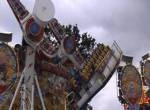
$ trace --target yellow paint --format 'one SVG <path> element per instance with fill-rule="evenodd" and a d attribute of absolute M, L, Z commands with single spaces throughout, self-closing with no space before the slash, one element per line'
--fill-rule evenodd
<path fill-rule="evenodd" d="M 103 44 L 101 45 L 99 45 L 93 53 L 90 59 L 88 60 L 87 61 L 83 67 L 82 71 L 82 75 L 87 81 L 91 75 L 92 71 L 91 73 L 92 70 L 92 67 L 94 67 L 95 71 L 97 71 L 103 67 L 105 65 L 106 61 L 104 60 L 107 60 L 108 56 L 109 55 L 110 55 L 111 50 L 108 46 L 104 46 Z"/>

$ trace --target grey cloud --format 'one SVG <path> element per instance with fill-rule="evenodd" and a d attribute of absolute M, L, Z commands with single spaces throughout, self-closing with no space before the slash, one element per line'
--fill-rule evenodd
<path fill-rule="evenodd" d="M 6 0 L 1 0 L 0 3 L 1 4 L 0 7 L 1 12 L 0 13 L 0 31 L 5 32 L 12 32 L 13 34 L 13 42 L 18 43 L 20 43 L 21 42 L 22 34 L 18 24 L 11 10 L 10 9 L 10 8 L 7 3 Z"/>
<path fill-rule="evenodd" d="M 87 2 L 76 2 L 75 6 L 77 7 L 75 11 L 70 9 L 73 7 L 66 5 L 64 10 L 61 10 L 61 12 L 66 13 L 64 17 L 64 15 L 60 13 L 58 14 L 59 18 L 68 23 L 72 23 L 73 24 L 78 23 L 82 30 L 87 30 L 92 31 L 93 28 L 97 27 L 97 32 L 98 34 L 99 29 L 103 28 L 103 30 L 108 33 L 103 38 L 101 42 L 106 41 L 111 42 L 115 39 L 119 44 L 125 53 L 130 55 L 130 54 L 139 58 L 141 57 L 137 55 L 141 53 L 141 52 L 145 52 L 149 50 L 150 44 L 149 45 L 150 35 L 150 30 L 149 32 L 150 27 L 149 22 L 150 24 L 150 17 L 149 13 L 150 7 L 149 5 L 150 1 L 146 0 L 96 0 L 92 0 L 92 2 L 89 0 L 85 1 Z M 100 36 L 93 36 L 95 37 L 99 40 L 103 37 L 99 35 Z M 57 5 L 62 7 L 60 8 L 63 9 L 61 4 Z M 61 1 L 59 0 L 55 0 L 59 2 Z"/>
<path fill-rule="evenodd" d="M 117 98 L 117 94 L 116 79 L 116 74 L 114 74 L 110 81 L 108 83 L 104 88 L 105 89 L 102 89 L 99 93 L 99 95 L 98 93 L 90 103 L 91 104 L 94 106 L 94 110 L 110 110 L 111 107 L 111 110 L 122 110 L 121 104 L 119 102 Z"/>

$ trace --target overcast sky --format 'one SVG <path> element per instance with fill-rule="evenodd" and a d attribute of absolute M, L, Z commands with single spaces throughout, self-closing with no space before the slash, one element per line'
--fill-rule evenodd
<path fill-rule="evenodd" d="M 111 45 L 115 39 L 125 54 L 130 55 L 135 57 L 134 63 L 138 66 L 138 62 L 145 53 L 149 52 L 150 48 L 150 13 L 149 15 L 150 7 L 150 0 L 53 0 L 55 7 L 56 12 L 55 17 L 63 24 L 78 24 L 79 28 L 80 28 L 81 32 L 88 32 L 96 38 L 97 42 L 103 42 L 107 44 Z M 90 103 L 94 106 L 94 110 L 122 110 L 117 98 L 116 83 L 116 79 L 115 74 L 110 81 L 102 91 L 101 90 Z M 22 34 L 17 22 L 6 2 L 6 0 L 0 0 L 0 32 L 13 32 L 13 43 L 20 43 Z M 31 12 L 34 4 L 34 0 L 21 0 Z"/>

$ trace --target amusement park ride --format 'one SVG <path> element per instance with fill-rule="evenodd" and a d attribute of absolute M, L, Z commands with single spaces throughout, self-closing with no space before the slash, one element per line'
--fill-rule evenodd
<path fill-rule="evenodd" d="M 23 36 L 23 40 L 22 45 L 17 45 L 12 50 L 4 40 L 0 43 L 0 76 L 1 80 L 0 87 L 0 110 L 19 110 L 17 109 L 25 110 L 78 110 L 80 109 L 83 110 L 92 108 L 88 106 L 88 102 L 104 87 L 111 77 L 116 69 L 120 61 L 122 54 L 122 52 L 118 46 L 115 42 L 111 48 L 102 44 L 98 44 L 96 48 L 93 51 L 88 59 L 85 59 L 80 52 L 78 46 L 77 48 L 76 35 L 68 36 L 65 32 L 62 27 L 54 17 L 54 6 L 50 0 L 36 0 L 35 3 L 33 14 L 29 13 L 19 0 L 7 0 L 7 1 L 13 12 L 22 30 Z M 50 33 L 46 34 L 44 28 L 49 27 Z M 50 40 L 49 37 L 53 37 L 55 40 Z"/>
<path fill-rule="evenodd" d="M 81 53 L 77 45 L 76 36 L 74 35 L 68 36 L 59 22 L 54 17 L 55 10 L 53 4 L 50 0 L 35 0 L 35 4 L 34 9 L 32 14 L 28 11 L 26 9 L 20 1 L 21 0 L 7 0 L 7 1 L 13 12 L 22 30 L 23 36 L 22 45 L 17 44 L 13 49 L 6 43 L 11 41 L 11 34 L 0 34 L 0 104 L 0 110 L 92 110 L 88 103 L 107 83 L 117 68 L 118 76 L 118 88 L 119 93 L 118 97 L 120 101 L 124 106 L 126 110 L 149 110 L 148 106 L 150 103 L 150 91 L 149 87 L 150 83 L 150 60 L 144 56 L 141 62 L 140 74 L 136 67 L 132 65 L 132 57 L 122 56 L 122 51 L 115 41 L 111 47 L 99 43 L 95 49 L 91 52 L 89 57 L 85 58 Z M 48 35 L 45 30 L 46 28 L 49 29 Z M 125 62 L 120 63 L 121 59 Z"/>

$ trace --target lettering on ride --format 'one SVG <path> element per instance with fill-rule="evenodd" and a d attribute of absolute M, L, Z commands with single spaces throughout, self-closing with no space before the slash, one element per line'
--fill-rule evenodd
<path fill-rule="evenodd" d="M 54 36 L 58 41 L 60 43 L 65 35 L 64 31 L 62 27 L 58 22 L 57 20 L 53 18 L 49 23 L 50 28 L 52 32 L 52 33 Z"/>
<path fill-rule="evenodd" d="M 10 5 L 14 12 L 15 13 L 16 13 L 19 18 L 19 19 L 23 20 L 29 13 L 22 4 L 19 0 L 8 0 L 8 2 Z"/>
<path fill-rule="evenodd" d="M 98 72 L 102 72 L 103 69 L 107 62 L 111 52 L 111 49 L 107 46 L 102 45 L 104 44 L 98 44 L 97 48 L 96 48 L 91 56 L 91 58 L 87 60 L 83 67 L 82 71 L 82 75 L 86 80 L 90 80 L 89 79 L 91 76 L 93 72 L 93 71 Z"/>

